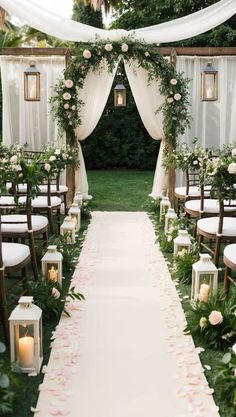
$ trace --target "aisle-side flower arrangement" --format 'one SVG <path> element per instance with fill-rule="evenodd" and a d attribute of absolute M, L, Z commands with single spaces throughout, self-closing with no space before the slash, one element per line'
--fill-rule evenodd
<path fill-rule="evenodd" d="M 235 407 L 236 405 L 236 342 L 228 351 L 228 352 L 224 354 L 215 371 L 214 377 L 214 384 L 219 387 L 219 391 L 222 401 L 227 401 Z"/>
<path fill-rule="evenodd" d="M 192 303 L 190 302 L 186 303 L 186 309 L 187 323 L 186 331 L 190 332 L 194 338 L 195 342 L 206 348 L 224 349 L 236 341 L 236 317 L 235 313 L 236 307 L 236 294 L 232 295 L 229 299 L 226 299 L 223 294 L 220 293 L 215 296 L 211 296 L 207 302 L 199 301 Z"/>
<path fill-rule="evenodd" d="M 15 374 L 18 370 L 16 364 L 14 368 L 14 374 L 12 371 L 10 363 L 5 359 L 0 358 L 0 415 L 3 416 L 8 415 L 13 413 L 13 407 L 16 400 L 17 394 L 16 388 L 17 389 L 19 384 L 17 378 Z M 4 354 L 6 350 L 6 346 L 0 341 L 0 354 Z"/>
<path fill-rule="evenodd" d="M 227 146 L 220 152 L 218 157 L 214 158 L 210 161 L 209 170 L 209 174 L 212 178 L 212 188 L 215 192 L 219 199 L 223 200 L 226 199 L 232 200 L 236 199 L 236 186 L 235 188 L 236 180 L 236 148 L 231 146 Z"/>

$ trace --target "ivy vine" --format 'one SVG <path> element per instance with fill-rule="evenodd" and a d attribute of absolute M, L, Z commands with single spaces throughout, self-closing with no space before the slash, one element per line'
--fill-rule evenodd
<path fill-rule="evenodd" d="M 165 98 L 164 102 L 155 112 L 163 111 L 163 125 L 164 137 L 167 147 L 175 147 L 178 135 L 183 133 L 190 123 L 188 86 L 189 80 L 180 73 L 158 52 L 156 44 L 150 45 L 136 40 L 132 38 L 124 38 L 122 42 L 106 42 L 99 40 L 93 43 L 89 43 L 77 44 L 74 51 L 74 55 L 69 65 L 64 71 L 63 76 L 55 88 L 55 94 L 51 98 L 52 110 L 57 121 L 59 128 L 62 132 L 66 131 L 71 144 L 76 143 L 74 129 L 78 127 L 81 123 L 81 119 L 80 114 L 83 103 L 79 96 L 79 90 L 83 88 L 84 83 L 86 76 L 89 71 L 99 71 L 106 60 L 109 72 L 113 71 L 120 57 L 123 57 L 124 61 L 132 64 L 132 60 L 136 60 L 139 66 L 147 70 L 149 75 L 148 82 L 155 80 L 160 81 L 159 88 L 160 92 Z"/>

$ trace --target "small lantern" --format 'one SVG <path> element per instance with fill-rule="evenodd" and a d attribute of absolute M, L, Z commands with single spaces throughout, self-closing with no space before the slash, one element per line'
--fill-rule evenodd
<path fill-rule="evenodd" d="M 24 297 L 19 298 L 19 304 L 12 312 L 9 318 L 10 328 L 10 342 L 11 362 L 16 362 L 20 367 L 22 372 L 26 373 L 30 373 L 34 372 L 39 373 L 43 361 L 42 346 L 42 310 L 37 306 L 33 304 L 33 297 Z"/>
<path fill-rule="evenodd" d="M 216 101 L 218 98 L 218 71 L 213 67 L 211 63 L 208 63 L 205 68 L 201 74 L 201 100 L 204 101 Z"/>
<path fill-rule="evenodd" d="M 75 223 L 76 231 L 79 231 L 80 229 L 80 219 L 81 213 L 77 203 L 72 203 L 71 208 L 69 210 L 69 215 L 71 216 L 71 220 Z"/>
<path fill-rule="evenodd" d="M 52 245 L 48 247 L 47 251 L 41 260 L 42 268 L 42 274 L 45 279 L 56 282 L 61 286 L 62 286 L 62 262 L 63 258 L 61 253 L 57 251 L 57 249 L 56 245 Z"/>
<path fill-rule="evenodd" d="M 67 245 L 68 244 L 75 244 L 75 232 L 76 226 L 74 222 L 72 220 L 70 216 L 66 216 L 68 217 L 65 217 L 64 221 L 60 228 L 60 234 L 66 236 Z"/>
<path fill-rule="evenodd" d="M 160 221 L 165 218 L 165 216 L 169 208 L 171 208 L 171 204 L 169 198 L 165 196 L 163 196 L 161 201 L 160 204 Z"/>
<path fill-rule="evenodd" d="M 183 255 L 186 251 L 186 253 L 190 253 L 191 247 L 191 241 L 188 233 L 187 230 L 179 230 L 178 235 L 174 240 L 174 256 L 181 256 L 181 252 Z"/>
<path fill-rule="evenodd" d="M 167 235 L 169 231 L 171 226 L 173 223 L 173 221 L 177 219 L 177 215 L 174 210 L 173 208 L 169 208 L 165 216 L 165 226 L 164 231 L 165 235 Z"/>
<path fill-rule="evenodd" d="M 24 73 L 24 100 L 27 101 L 40 101 L 40 73 L 36 67 L 34 62 L 33 62 L 29 64 L 31 65 L 30 66 Z"/>
<path fill-rule="evenodd" d="M 125 107 L 126 105 L 126 89 L 123 84 L 117 84 L 114 89 L 114 106 L 117 107 Z"/>
<path fill-rule="evenodd" d="M 217 290 L 218 278 L 218 270 L 212 261 L 210 254 L 200 254 L 200 260 L 194 264 L 193 263 L 192 270 L 192 279 L 191 300 L 199 300 L 207 302 L 209 298 L 209 296 L 215 294 Z"/>
<path fill-rule="evenodd" d="M 78 192 L 75 193 L 75 198 L 74 196 L 73 202 L 75 203 L 80 207 L 82 207 L 83 201 L 83 197 L 82 193 L 78 191 Z"/>

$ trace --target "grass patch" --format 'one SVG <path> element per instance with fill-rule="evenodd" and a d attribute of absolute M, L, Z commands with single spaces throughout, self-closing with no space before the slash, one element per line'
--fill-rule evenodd
<path fill-rule="evenodd" d="M 108 171 L 102 170 L 88 171 L 89 193 L 93 196 L 93 200 L 90 203 L 91 210 L 102 211 L 146 211 L 147 207 L 147 198 L 152 189 L 153 179 L 154 174 L 153 171 L 121 170 Z"/>

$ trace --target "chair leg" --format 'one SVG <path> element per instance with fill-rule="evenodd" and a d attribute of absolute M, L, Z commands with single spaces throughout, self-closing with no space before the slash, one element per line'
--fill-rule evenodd
<path fill-rule="evenodd" d="M 52 208 L 48 208 L 48 215 L 49 225 L 51 233 L 54 233 L 53 221 Z"/>
<path fill-rule="evenodd" d="M 216 242 L 215 252 L 214 259 L 215 266 L 218 267 L 220 255 L 221 242 L 221 238 L 219 237 L 217 237 Z"/>
<path fill-rule="evenodd" d="M 38 274 L 37 261 L 35 247 L 33 234 L 31 233 L 29 234 L 30 250 L 31 258 L 33 273 L 35 280 L 39 279 L 38 278 Z"/>
<path fill-rule="evenodd" d="M 199 249 L 201 252 L 203 241 L 204 243 L 204 236 L 200 234 L 199 237 Z"/>
<path fill-rule="evenodd" d="M 28 292 L 28 270 L 26 266 L 22 268 L 22 277 L 24 280 L 24 294 L 27 294 Z"/>
<path fill-rule="evenodd" d="M 48 243 L 48 231 L 45 231 L 43 234 L 43 246 L 46 247 L 47 247 Z"/>
<path fill-rule="evenodd" d="M 9 344 L 9 334 L 8 315 L 8 309 L 6 297 L 5 282 L 5 280 L 4 271 L 1 271 L 0 274 L 0 314 L 2 321 L 5 339 L 7 344 Z"/>
<path fill-rule="evenodd" d="M 225 270 L 224 279 L 224 292 L 227 297 L 229 292 L 230 286 L 230 279 L 229 281 L 228 276 L 231 276 L 231 270 L 230 268 L 226 266 Z"/>

